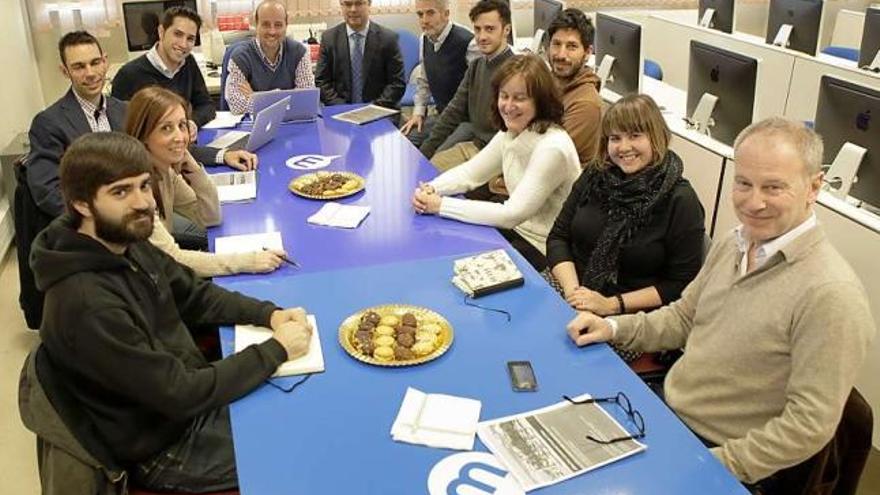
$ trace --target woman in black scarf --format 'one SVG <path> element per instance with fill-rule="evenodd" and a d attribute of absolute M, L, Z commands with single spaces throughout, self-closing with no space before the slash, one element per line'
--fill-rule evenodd
<path fill-rule="evenodd" d="M 682 177 L 683 166 L 679 157 L 668 148 L 670 133 L 655 102 L 647 95 L 632 95 L 623 98 L 609 108 L 603 118 L 597 159 L 587 166 L 573 187 L 548 237 L 547 246 L 548 266 L 564 297 L 573 308 L 604 316 L 652 309 L 676 300 L 701 267 L 705 232 L 703 208 L 688 181 Z M 629 361 L 638 356 L 623 356 Z"/>

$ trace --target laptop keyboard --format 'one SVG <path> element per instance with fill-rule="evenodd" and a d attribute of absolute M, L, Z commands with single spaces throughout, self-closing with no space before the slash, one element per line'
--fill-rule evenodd
<path fill-rule="evenodd" d="M 214 148 L 224 148 L 232 150 L 237 150 L 244 149 L 247 144 L 250 134 L 249 132 L 241 131 L 231 131 L 209 143 L 207 146 Z"/>

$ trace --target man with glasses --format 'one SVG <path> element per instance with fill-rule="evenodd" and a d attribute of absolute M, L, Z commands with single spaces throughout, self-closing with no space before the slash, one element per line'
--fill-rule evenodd
<path fill-rule="evenodd" d="M 256 91 L 265 91 L 277 89 L 311 88 L 315 86 L 315 82 L 308 50 L 304 44 L 286 36 L 288 17 L 285 1 L 277 0 L 263 0 L 254 11 L 254 19 L 256 26 L 256 37 L 236 46 L 227 65 L 227 76 L 224 88 L 224 96 L 231 112 L 235 114 L 243 114 L 253 111 L 252 93 Z"/>
<path fill-rule="evenodd" d="M 345 21 L 325 31 L 322 35 L 316 73 L 316 84 L 321 90 L 321 100 L 326 105 L 353 103 L 371 103 L 390 108 L 397 108 L 405 90 L 403 59 L 398 43 L 398 34 L 370 20 L 370 0 L 340 0 L 340 8 Z"/>
<path fill-rule="evenodd" d="M 611 340 L 629 350 L 648 351 L 684 348 L 684 354 L 671 368 L 664 382 L 665 400 L 681 419 L 710 446 L 711 450 L 736 477 L 767 494 L 808 482 L 796 473 L 812 469 L 812 457 L 831 441 L 876 329 L 863 286 L 847 262 L 835 251 L 812 211 L 822 183 L 822 138 L 801 123 L 772 118 L 748 126 L 734 143 L 735 177 L 733 187 L 733 206 L 741 225 L 715 243 L 695 280 L 685 289 L 680 300 L 654 311 L 605 319 L 583 312 L 567 325 L 571 339 L 579 346 Z"/>
<path fill-rule="evenodd" d="M 196 61 L 191 53 L 194 47 L 202 21 L 196 12 L 186 7 L 171 7 L 164 12 L 161 24 L 158 27 L 158 41 L 147 53 L 123 65 L 117 73 L 112 82 L 112 95 L 121 100 L 128 101 L 140 89 L 146 86 L 157 85 L 168 89 L 178 94 L 191 104 L 193 120 L 196 126 L 201 126 L 213 119 L 216 113 L 214 104 L 208 92 L 206 84 Z"/>

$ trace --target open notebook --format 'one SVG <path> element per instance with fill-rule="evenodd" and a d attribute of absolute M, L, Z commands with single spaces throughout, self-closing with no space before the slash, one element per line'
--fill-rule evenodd
<path fill-rule="evenodd" d="M 317 324 L 314 315 L 308 315 L 308 320 L 313 329 L 309 350 L 306 355 L 282 364 L 273 376 L 287 376 L 321 372 L 325 369 L 323 356 Z M 261 343 L 271 338 L 273 331 L 268 328 L 249 325 L 235 325 L 235 352 L 239 352 L 251 345 Z"/>

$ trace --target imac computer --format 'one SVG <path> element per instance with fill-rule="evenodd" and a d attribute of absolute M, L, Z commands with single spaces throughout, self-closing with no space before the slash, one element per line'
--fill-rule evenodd
<path fill-rule="evenodd" d="M 157 1 L 141 1 L 122 3 L 124 24 L 129 53 L 143 52 L 150 49 L 158 40 L 158 30 L 164 11 L 171 7 L 184 6 L 197 12 L 196 0 L 161 0 Z M 197 33 L 196 46 L 200 46 L 200 38 Z"/>
<path fill-rule="evenodd" d="M 815 130 L 822 136 L 824 143 L 824 164 L 832 163 L 825 176 L 826 182 L 832 187 L 831 193 L 843 198 L 848 195 L 876 209 L 880 206 L 880 121 L 872 122 L 880 117 L 880 91 L 830 76 L 822 76 L 815 120 Z"/>
<path fill-rule="evenodd" d="M 880 6 L 866 8 L 864 25 L 859 52 L 859 59 L 858 63 L 859 67 L 875 71 L 880 73 Z"/>
<path fill-rule="evenodd" d="M 717 30 L 728 33 L 733 33 L 734 25 L 734 0 L 699 0 L 698 11 L 698 17 L 700 26 Z"/>
<path fill-rule="evenodd" d="M 752 122 L 754 110 L 758 63 L 756 59 L 697 41 L 691 41 L 687 95 L 687 113 L 690 126 L 725 144 L 732 145 L 738 133 Z"/>
<path fill-rule="evenodd" d="M 595 57 L 597 64 L 597 74 L 602 81 L 602 88 L 607 88 L 621 96 L 641 92 L 641 80 L 643 64 L 641 25 L 599 12 L 596 15 Z"/>
<path fill-rule="evenodd" d="M 823 0 L 770 0 L 770 6 L 766 36 L 766 43 L 784 47 L 812 55 L 816 55 L 818 45 L 823 5 Z"/>
<path fill-rule="evenodd" d="M 534 7 L 533 28 L 536 33 L 539 29 L 545 32 L 547 31 L 551 23 L 559 13 L 565 9 L 565 5 L 562 1 L 556 0 L 534 0 Z"/>

